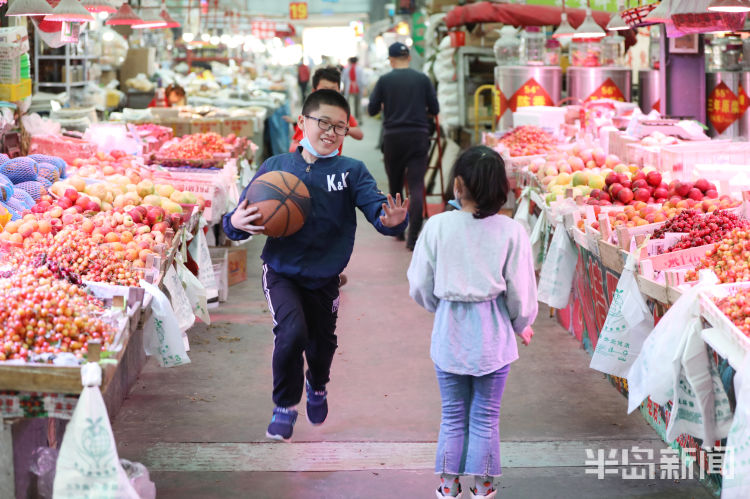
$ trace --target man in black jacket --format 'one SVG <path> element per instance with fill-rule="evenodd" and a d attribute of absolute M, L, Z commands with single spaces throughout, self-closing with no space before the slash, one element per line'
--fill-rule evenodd
<path fill-rule="evenodd" d="M 384 160 L 391 194 L 401 193 L 406 175 L 410 201 L 408 233 L 406 239 L 407 248 L 412 250 L 421 229 L 425 190 L 424 178 L 428 163 L 429 141 L 429 115 L 435 116 L 440 112 L 435 89 L 426 75 L 409 68 L 411 58 L 408 47 L 402 43 L 396 42 L 389 47 L 389 60 L 393 70 L 380 78 L 371 94 L 368 106 L 368 112 L 372 117 L 382 111 L 384 132 L 383 142 Z M 397 237 L 403 240 L 403 234 Z"/>

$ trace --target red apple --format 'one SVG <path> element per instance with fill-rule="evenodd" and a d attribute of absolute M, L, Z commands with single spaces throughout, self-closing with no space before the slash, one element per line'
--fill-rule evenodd
<path fill-rule="evenodd" d="M 660 186 L 662 182 L 662 175 L 657 171 L 650 171 L 646 176 L 646 180 L 648 184 L 655 188 Z"/>
<path fill-rule="evenodd" d="M 647 187 L 649 185 L 646 179 L 637 179 L 632 182 L 632 189 L 639 189 Z"/>
<path fill-rule="evenodd" d="M 713 189 L 708 189 L 705 193 L 705 195 L 707 198 L 714 199 L 718 198 L 719 196 L 717 191 Z"/>
<path fill-rule="evenodd" d="M 619 177 L 617 173 L 613 172 L 611 172 L 606 176 L 605 181 L 606 185 L 609 186 L 615 183 L 619 183 Z"/>
<path fill-rule="evenodd" d="M 679 182 L 675 187 L 676 194 L 683 198 L 687 197 L 689 192 L 693 188 L 693 184 L 689 182 Z"/>
<path fill-rule="evenodd" d="M 155 224 L 162 221 L 164 217 L 164 210 L 160 207 L 154 206 L 150 206 L 147 210 L 147 215 L 146 220 L 148 224 L 153 226 Z"/>
<path fill-rule="evenodd" d="M 165 233 L 168 228 L 170 228 L 168 223 L 164 221 L 162 221 L 155 223 L 152 227 L 152 232 L 159 231 L 157 232 Z"/>
<path fill-rule="evenodd" d="M 703 193 L 704 193 L 711 188 L 709 183 L 707 179 L 703 178 L 700 178 L 695 182 L 694 187 L 698 189 Z"/>
<path fill-rule="evenodd" d="M 618 192 L 623 188 L 622 184 L 618 183 L 613 183 L 609 188 L 609 193 L 610 195 L 613 199 L 617 197 Z"/>
<path fill-rule="evenodd" d="M 689 190 L 687 197 L 690 199 L 697 201 L 702 201 L 704 196 L 702 192 L 697 188 L 694 187 Z"/>
<path fill-rule="evenodd" d="M 646 175 L 643 171 L 639 169 L 632 175 L 631 180 L 634 181 L 642 179 L 646 180 Z"/>
<path fill-rule="evenodd" d="M 633 191 L 633 197 L 636 201 L 640 201 L 647 202 L 651 196 L 650 192 L 647 189 L 643 188 L 638 188 Z"/>
<path fill-rule="evenodd" d="M 634 199 L 634 193 L 630 188 L 624 187 L 617 192 L 617 199 L 624 204 L 630 203 Z"/>
<path fill-rule="evenodd" d="M 79 198 L 79 192 L 72 188 L 67 188 L 64 194 L 64 197 L 68 198 L 71 202 L 75 203 L 78 198 Z"/>
<path fill-rule="evenodd" d="M 664 198 L 665 200 L 669 195 L 667 189 L 661 188 L 663 187 L 658 187 L 653 191 L 653 195 L 656 199 L 660 199 Z"/>
<path fill-rule="evenodd" d="M 605 201 L 609 204 L 611 202 L 611 198 L 609 194 L 607 192 L 603 191 L 602 192 L 600 197 L 600 201 Z"/>
<path fill-rule="evenodd" d="M 632 188 L 631 181 L 629 180 L 625 180 L 620 184 L 624 187 L 628 188 Z"/>
<path fill-rule="evenodd" d="M 597 200 L 601 197 L 602 191 L 599 189 L 592 189 L 589 195 L 591 199 L 592 198 Z"/>

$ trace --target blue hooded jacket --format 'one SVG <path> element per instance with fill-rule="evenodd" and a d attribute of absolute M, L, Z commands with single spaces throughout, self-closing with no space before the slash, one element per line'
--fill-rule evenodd
<path fill-rule="evenodd" d="M 360 209 L 368 220 L 381 234 L 394 236 L 404 231 L 408 222 L 408 218 L 401 224 L 392 228 L 384 227 L 379 218 L 383 213 L 382 204 L 387 202 L 386 196 L 379 190 L 375 181 L 363 162 L 338 155 L 332 158 L 318 159 L 311 165 L 301 156 L 301 147 L 295 152 L 273 156 L 263 163 L 253 179 L 268 172 L 280 170 L 294 174 L 304 182 L 311 196 L 311 210 L 303 227 L 296 233 L 286 237 L 276 238 L 268 237 L 260 258 L 274 271 L 295 280 L 301 285 L 310 289 L 319 288 L 342 271 L 347 265 L 353 250 L 357 222 L 355 207 Z M 247 239 L 251 234 L 232 227 L 231 217 L 235 210 L 223 216 L 223 229 L 230 239 L 237 240 Z M 240 203 L 244 200 L 251 181 L 240 196 Z"/>

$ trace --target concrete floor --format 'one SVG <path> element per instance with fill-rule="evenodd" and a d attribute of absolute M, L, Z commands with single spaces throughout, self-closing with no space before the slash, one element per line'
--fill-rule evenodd
<path fill-rule="evenodd" d="M 410 300 L 405 274 L 411 254 L 392 238 L 382 237 L 361 218 L 354 255 L 346 272 L 350 281 L 342 290 L 338 327 L 339 344 L 329 388 L 330 416 L 324 425 L 313 429 L 304 418 L 302 405 L 292 444 L 270 443 L 263 437 L 272 411 L 270 362 L 272 347 L 271 321 L 260 286 L 261 236 L 248 243 L 248 281 L 230 288 L 230 299 L 212 312 L 212 326 L 198 325 L 189 331 L 192 364 L 163 370 L 150 360 L 116 418 L 113 426 L 121 457 L 144 463 L 150 470 L 160 498 L 430 498 L 437 483 L 432 469 L 440 416 L 440 399 L 428 348 L 433 317 Z M 666 447 L 639 414 L 626 415 L 626 400 L 598 373 L 588 368 L 589 358 L 576 341 L 549 317 L 543 307 L 535 325 L 536 336 L 528 348 L 521 347 L 521 359 L 513 365 L 503 400 L 501 431 L 504 474 L 498 484 L 503 498 L 712 497 L 701 484 L 693 480 L 624 480 L 617 474 L 599 480 L 586 465 L 586 449 L 652 448 L 657 451 Z M 374 148 L 380 123 L 369 119 L 364 122 L 365 141 L 346 140 L 345 154 L 364 160 L 382 188 L 387 186 L 380 153 Z"/>

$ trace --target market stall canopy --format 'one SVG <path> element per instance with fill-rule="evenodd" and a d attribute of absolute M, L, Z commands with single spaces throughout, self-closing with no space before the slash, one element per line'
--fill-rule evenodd
<path fill-rule="evenodd" d="M 516 26 L 540 26 L 559 25 L 561 21 L 562 8 L 556 6 L 509 4 L 500 4 L 489 2 L 481 2 L 462 6 L 456 6 L 446 14 L 445 23 L 448 28 L 452 28 L 467 24 L 480 23 L 501 23 Z M 586 16 L 586 9 L 565 8 L 569 22 L 574 29 L 582 24 Z M 597 24 L 605 30 L 612 14 L 607 12 L 593 11 L 593 16 Z M 625 39 L 626 50 L 636 42 L 635 33 L 631 31 L 621 31 L 620 33 Z"/>
<path fill-rule="evenodd" d="M 509 4 L 500 4 L 489 2 L 480 2 L 478 3 L 455 7 L 447 13 L 445 20 L 446 26 L 450 28 L 472 23 L 486 23 L 490 22 L 508 24 L 516 26 L 539 26 L 560 25 L 562 9 L 556 6 Z M 568 18 L 571 25 L 576 28 L 583 22 L 586 14 L 585 9 L 565 8 Z M 593 11 L 594 19 L 602 28 L 606 28 L 612 14 L 607 12 Z"/>

